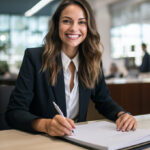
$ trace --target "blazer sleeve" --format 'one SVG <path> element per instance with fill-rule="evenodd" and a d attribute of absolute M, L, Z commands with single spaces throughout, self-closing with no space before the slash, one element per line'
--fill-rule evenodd
<path fill-rule="evenodd" d="M 117 113 L 121 111 L 124 111 L 124 109 L 118 105 L 115 101 L 113 101 L 109 93 L 109 91 L 105 82 L 104 76 L 103 73 L 102 73 L 100 78 L 98 82 L 95 87 L 95 88 L 92 92 L 92 97 L 91 97 L 93 101 L 95 104 L 96 109 L 103 115 L 107 118 L 114 121 L 117 119 Z"/>
<path fill-rule="evenodd" d="M 10 98 L 10 101 L 7 108 L 6 117 L 8 124 L 14 128 L 26 131 L 33 132 L 34 132 L 31 125 L 33 119 L 39 118 L 39 117 L 29 112 L 31 102 L 34 95 L 33 89 L 34 85 L 34 75 L 35 69 L 33 61 L 29 51 L 28 52 L 28 48 L 25 52 L 25 53 L 18 77 L 16 84 L 16 86 Z"/>

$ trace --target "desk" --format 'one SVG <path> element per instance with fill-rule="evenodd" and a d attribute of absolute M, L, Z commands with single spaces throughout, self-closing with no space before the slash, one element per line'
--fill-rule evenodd
<path fill-rule="evenodd" d="M 133 115 L 137 115 L 146 114 L 150 113 L 150 108 L 149 110 L 150 102 L 149 98 L 150 96 L 149 92 L 150 90 L 150 78 L 145 78 L 147 79 L 134 79 L 130 80 L 122 79 L 116 79 L 109 81 L 107 81 L 108 89 L 109 87 L 111 97 L 121 106 L 127 111 L 132 113 Z"/>
<path fill-rule="evenodd" d="M 0 85 L 15 85 L 17 77 L 9 77 L 7 78 L 0 76 Z"/>
<path fill-rule="evenodd" d="M 41 134 L 35 135 L 24 132 L 15 130 L 6 130 L 4 131 L 0 131 L 0 150 L 61 150 L 86 150 L 86 149 L 76 145 L 70 143 L 62 140 L 50 137 L 46 135 L 39 135 Z M 136 118 L 138 122 L 138 128 L 146 128 L 150 129 L 150 114 L 148 115 L 144 115 L 136 116 Z M 150 148 L 148 148 L 144 150 L 150 150 Z"/>

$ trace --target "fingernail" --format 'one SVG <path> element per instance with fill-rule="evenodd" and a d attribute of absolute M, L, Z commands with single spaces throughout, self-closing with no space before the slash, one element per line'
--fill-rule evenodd
<path fill-rule="evenodd" d="M 119 127 L 117 130 L 118 131 L 120 131 Z"/>

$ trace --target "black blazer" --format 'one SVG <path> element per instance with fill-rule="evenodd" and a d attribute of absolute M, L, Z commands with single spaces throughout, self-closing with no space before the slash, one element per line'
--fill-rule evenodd
<path fill-rule="evenodd" d="M 25 53 L 21 68 L 19 73 L 15 88 L 11 95 L 9 104 L 7 110 L 6 115 L 6 119 L 9 124 L 14 128 L 15 128 L 27 131 L 32 132 L 34 131 L 31 126 L 33 119 L 40 118 L 53 118 L 57 113 L 53 105 L 52 101 L 55 101 L 63 112 L 66 117 L 66 111 L 65 88 L 64 83 L 63 68 L 58 76 L 57 82 L 55 86 L 48 84 L 48 72 L 42 72 L 40 71 L 42 64 L 42 59 L 41 59 L 44 48 L 40 47 L 42 48 L 38 48 L 26 49 Z M 117 117 L 116 114 L 123 109 L 112 100 L 109 94 L 108 88 L 105 83 L 104 76 L 102 75 L 98 83 L 96 84 L 94 89 L 88 89 L 83 87 L 79 80 L 79 111 L 78 122 L 85 121 L 87 113 L 89 101 L 91 98 L 95 103 L 95 105 L 99 112 L 108 118 L 115 121 Z"/>

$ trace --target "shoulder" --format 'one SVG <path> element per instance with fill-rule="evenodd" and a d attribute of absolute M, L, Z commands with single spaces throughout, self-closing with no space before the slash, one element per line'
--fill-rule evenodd
<path fill-rule="evenodd" d="M 29 56 L 30 55 L 34 57 L 39 56 L 41 56 L 44 50 L 44 47 L 38 47 L 34 48 L 28 48 L 25 50 L 25 54 L 26 52 Z"/>
<path fill-rule="evenodd" d="M 42 58 L 42 55 L 44 51 L 44 47 L 37 47 L 35 48 L 27 48 L 25 51 L 25 56 L 27 56 L 31 58 L 36 60 L 37 58 L 38 60 Z"/>
<path fill-rule="evenodd" d="M 25 50 L 24 59 L 31 62 L 31 63 L 36 64 L 41 66 L 42 60 L 42 55 L 44 51 L 44 47 L 38 47 L 34 48 L 28 48 Z"/>

